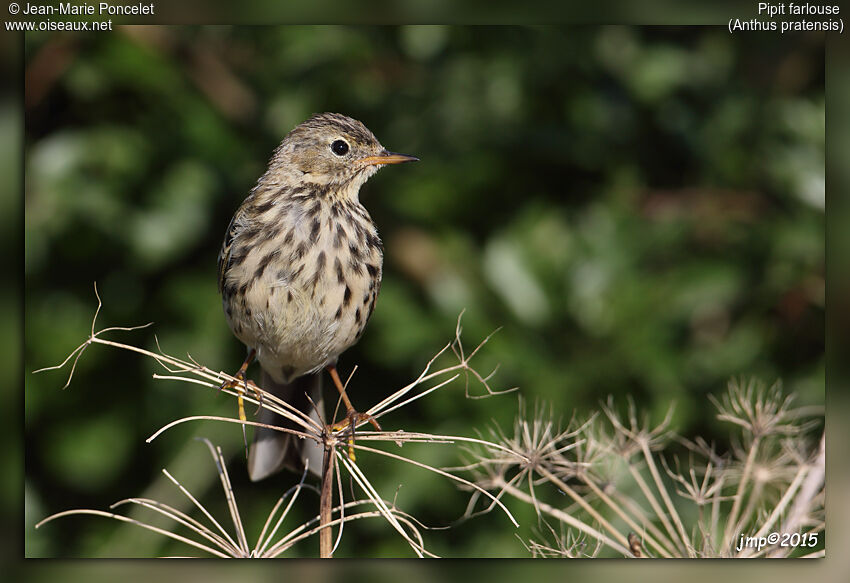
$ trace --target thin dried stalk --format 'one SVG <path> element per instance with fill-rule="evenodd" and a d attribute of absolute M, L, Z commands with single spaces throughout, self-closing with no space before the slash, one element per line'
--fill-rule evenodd
<path fill-rule="evenodd" d="M 333 551 L 333 534 L 330 525 L 332 518 L 333 492 L 333 481 L 335 465 L 334 463 L 335 457 L 333 448 L 329 447 L 324 448 L 321 488 L 320 509 L 320 558 L 331 558 Z"/>
<path fill-rule="evenodd" d="M 544 502 L 533 498 L 524 491 L 506 482 L 494 484 L 501 490 L 522 501 L 533 505 L 540 512 L 548 515 L 589 535 L 627 557 L 630 553 L 627 547 L 622 545 L 598 530 L 562 511 Z"/>
<path fill-rule="evenodd" d="M 250 383 L 252 391 L 245 392 L 240 385 L 234 389 L 226 388 L 224 392 L 272 411 L 295 424 L 297 429 L 284 428 L 255 422 L 214 416 L 189 416 L 168 423 L 149 437 L 148 443 L 175 425 L 192 421 L 207 420 L 239 424 L 243 428 L 250 425 L 288 432 L 302 439 L 311 439 L 323 445 L 325 450 L 318 525 L 310 529 L 310 521 L 294 529 L 275 544 L 271 542 L 304 485 L 303 481 L 279 499 L 266 521 L 254 548 L 249 547 L 237 504 L 220 450 L 207 443 L 219 469 L 219 474 L 235 532 L 234 539 L 176 479 L 165 473 L 213 525 L 213 530 L 177 511 L 156 502 L 137 499 L 131 501 L 164 515 L 189 528 L 220 549 L 212 552 L 218 556 L 276 556 L 297 542 L 319 532 L 321 557 L 331 557 L 342 535 L 341 527 L 335 545 L 331 526 L 366 517 L 381 516 L 402 535 L 418 556 L 433 556 L 424 546 L 414 520 L 386 504 L 360 468 L 338 450 L 353 447 L 409 463 L 455 481 L 492 499 L 516 525 L 515 520 L 503 505 L 488 492 L 475 484 L 445 471 L 393 454 L 355 444 L 348 445 L 347 428 L 335 432 L 273 395 Z M 469 363 L 489 339 L 489 335 L 469 355 L 463 350 L 459 316 L 454 339 L 431 359 L 417 379 L 369 409 L 368 414 L 377 419 L 426 396 L 456 380 L 461 373 L 477 379 L 484 388 L 486 397 L 508 391 L 494 391 L 489 384 L 492 374 L 483 377 Z M 118 330 L 135 330 L 140 328 L 114 327 L 96 331 L 96 323 L 102 304 L 95 285 L 97 305 L 89 337 L 59 365 L 42 369 L 37 372 L 62 368 L 74 359 L 65 387 L 70 385 L 78 360 L 91 344 L 100 344 L 134 352 L 153 359 L 166 369 L 167 375 L 154 374 L 155 379 L 176 380 L 215 389 L 236 379 L 228 374 L 214 371 L 192 360 L 186 361 L 167 355 L 159 348 L 159 353 L 102 338 L 102 333 Z M 450 443 L 462 442 L 482 444 L 497 450 L 503 446 L 478 439 L 399 431 L 385 432 L 358 432 L 358 441 L 391 441 L 400 445 L 407 442 Z M 366 501 L 344 502 L 340 468 L 345 468 L 366 495 Z M 459 363 L 431 372 L 432 364 L 451 347 Z M 352 503 L 358 504 L 369 501 L 376 511 L 344 516 L 345 509 Z M 341 504 L 333 508 L 333 475 L 338 479 Z M 292 498 L 270 531 L 273 517 L 289 494 Z M 208 551 L 213 547 L 194 541 L 194 546 Z M 429 388 L 421 388 L 431 380 L 438 380 Z M 110 514 L 82 510 L 75 513 Z M 339 518 L 333 519 L 334 511 L 339 512 Z"/>

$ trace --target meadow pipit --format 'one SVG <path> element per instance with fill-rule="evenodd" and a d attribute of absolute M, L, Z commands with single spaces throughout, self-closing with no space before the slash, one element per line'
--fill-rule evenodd
<path fill-rule="evenodd" d="M 242 379 L 248 364 L 255 356 L 262 369 L 261 387 L 316 418 L 307 395 L 316 403 L 321 404 L 321 372 L 327 368 L 345 404 L 351 425 L 361 420 L 348 399 L 334 367 L 340 354 L 358 341 L 373 310 L 381 283 L 383 251 L 377 229 L 359 199 L 359 188 L 383 165 L 414 161 L 416 157 L 388 152 L 361 122 L 339 114 L 325 113 L 316 115 L 294 128 L 275 150 L 268 167 L 230 222 L 219 258 L 219 289 L 230 330 L 249 348 L 249 355 L 237 376 Z M 322 450 L 313 441 L 294 438 L 288 433 L 258 428 L 249 454 L 248 467 L 251 480 L 260 480 L 284 466 L 302 467 L 307 460 L 315 471 L 320 471 Z M 281 426 L 286 423 L 264 408 L 259 422 Z"/>

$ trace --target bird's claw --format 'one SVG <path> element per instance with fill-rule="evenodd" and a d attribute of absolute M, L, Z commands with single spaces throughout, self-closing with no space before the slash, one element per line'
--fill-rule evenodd
<path fill-rule="evenodd" d="M 378 432 L 382 430 L 376 419 L 368 414 L 358 412 L 352 409 L 348 411 L 345 419 L 328 426 L 331 433 L 349 429 L 348 440 L 348 453 L 349 457 L 352 461 L 356 461 L 356 458 L 353 447 L 355 440 L 355 430 L 356 426 L 365 422 L 369 422 Z"/>

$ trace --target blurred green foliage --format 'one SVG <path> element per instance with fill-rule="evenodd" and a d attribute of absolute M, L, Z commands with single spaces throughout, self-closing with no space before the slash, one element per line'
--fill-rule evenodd
<path fill-rule="evenodd" d="M 483 373 L 499 365 L 495 388 L 518 386 L 525 399 L 551 402 L 562 417 L 590 415 L 607 395 L 633 396 L 641 408 L 658 417 L 675 401 L 676 429 L 723 441 L 705 394 L 719 391 L 733 374 L 778 379 L 805 404 L 824 403 L 824 36 L 729 35 L 723 28 L 537 27 L 221 27 L 127 27 L 108 35 L 27 35 L 26 40 L 26 370 L 58 363 L 87 336 L 95 306 L 94 281 L 104 302 L 100 326 L 156 323 L 143 331 L 114 334 L 124 342 L 194 358 L 214 369 L 235 371 L 244 353 L 225 325 L 216 288 L 215 261 L 227 222 L 285 133 L 316 111 L 338 111 L 362 120 L 389 149 L 418 155 L 422 163 L 381 172 L 360 193 L 385 239 L 386 269 L 380 300 L 363 340 L 339 360 L 343 374 L 358 366 L 349 394 L 363 408 L 410 381 L 451 336 L 462 309 L 465 339 L 470 347 L 501 326 L 477 361 Z M 243 518 L 256 529 L 292 476 L 248 484 L 239 430 L 209 423 L 180 426 L 148 445 L 144 439 L 169 420 L 192 414 L 234 415 L 235 403 L 208 391 L 150 379 L 156 367 L 138 356 L 97 346 L 84 353 L 69 389 L 60 392 L 68 371 L 25 376 L 27 556 L 141 556 L 187 552 L 145 532 L 93 518 L 66 518 L 34 533 L 32 525 L 47 514 L 77 507 L 101 508 L 128 496 L 168 496 L 157 474 L 164 466 L 213 507 L 220 502 L 212 464 L 192 435 L 209 436 L 233 457 L 232 472 Z M 516 411 L 515 395 L 469 401 L 459 384 L 393 416 L 394 428 L 471 435 L 494 421 L 507 427 Z M 398 488 L 398 505 L 429 525 L 445 525 L 462 515 L 466 495 L 406 466 L 362 459 L 388 498 Z M 525 556 L 508 520 L 494 514 L 431 537 L 432 551 L 451 556 Z M 403 544 L 385 524 L 357 524 L 357 537 L 343 537 L 343 556 L 408 556 Z M 457 465 L 457 450 L 443 446 L 423 448 L 414 455 L 437 465 Z M 533 514 L 520 516 L 522 537 L 537 523 Z"/>

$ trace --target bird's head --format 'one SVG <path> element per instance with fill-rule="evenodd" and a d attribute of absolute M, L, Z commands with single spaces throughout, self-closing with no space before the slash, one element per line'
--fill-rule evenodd
<path fill-rule="evenodd" d="M 269 170 L 270 178 L 276 182 L 282 180 L 304 184 L 313 184 L 319 186 L 330 186 L 341 196 L 357 196 L 360 186 L 382 166 L 419 160 L 415 157 L 387 151 L 365 125 L 355 119 L 336 113 L 322 113 L 314 116 L 295 127 L 284 139 L 275 152 Z"/>

